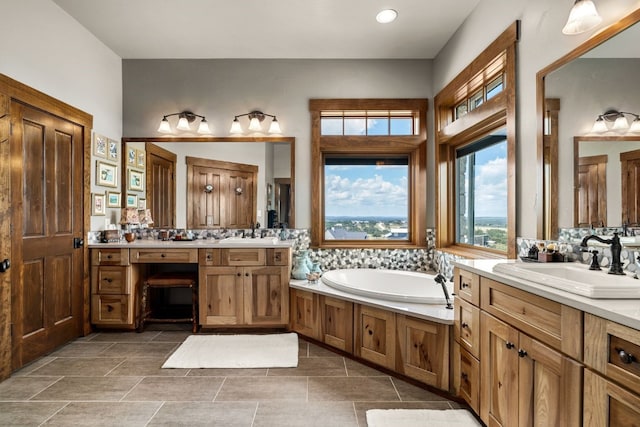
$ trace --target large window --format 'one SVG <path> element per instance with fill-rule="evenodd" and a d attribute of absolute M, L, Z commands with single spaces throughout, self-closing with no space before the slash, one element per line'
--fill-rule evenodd
<path fill-rule="evenodd" d="M 423 99 L 329 99 L 309 101 L 312 118 L 312 231 L 312 245 L 319 247 L 416 247 L 426 245 L 426 115 L 427 101 Z"/>

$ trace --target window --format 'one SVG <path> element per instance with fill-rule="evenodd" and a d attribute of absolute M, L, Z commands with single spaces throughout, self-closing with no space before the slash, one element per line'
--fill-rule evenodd
<path fill-rule="evenodd" d="M 515 52 L 518 39 L 518 21 L 507 29 L 439 93 L 434 100 L 436 125 L 436 170 L 438 182 L 436 189 L 436 247 L 469 258 L 503 257 L 516 258 L 515 232 L 515 148 L 516 144 L 515 125 L 516 110 L 515 93 Z M 464 115 L 464 120 L 457 121 Z"/>
<path fill-rule="evenodd" d="M 314 171 L 312 185 L 312 247 L 424 247 L 426 243 L 426 99 L 318 99 L 309 101 L 312 118 L 312 167 Z"/>
<path fill-rule="evenodd" d="M 506 252 L 507 248 L 507 147 L 506 132 L 504 127 L 488 136 L 482 138 L 456 150 L 455 170 L 456 230 L 455 239 L 456 243 L 495 249 Z"/>

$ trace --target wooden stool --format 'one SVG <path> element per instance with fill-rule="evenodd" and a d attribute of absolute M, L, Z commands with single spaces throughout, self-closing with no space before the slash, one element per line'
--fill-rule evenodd
<path fill-rule="evenodd" d="M 197 332 L 198 324 L 197 318 L 198 306 L 198 299 L 197 276 L 191 273 L 160 273 L 151 276 L 144 281 L 142 287 L 140 304 L 141 308 L 140 319 L 137 330 L 138 332 L 142 332 L 145 323 L 192 323 L 193 334 Z M 149 300 L 149 288 L 158 288 L 162 289 L 175 288 L 190 288 L 192 292 L 191 317 L 183 317 L 179 318 L 169 317 L 158 317 L 154 313 Z"/>

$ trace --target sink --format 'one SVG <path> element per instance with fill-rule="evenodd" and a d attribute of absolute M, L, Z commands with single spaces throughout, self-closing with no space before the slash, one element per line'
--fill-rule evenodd
<path fill-rule="evenodd" d="M 571 264 L 565 263 L 498 263 L 493 268 L 494 272 L 508 275 L 575 294 L 596 299 L 640 298 L 640 280 L 635 279 L 628 275 L 622 276 L 608 274 L 606 266 L 600 271 L 589 271 L 587 265 L 576 263 Z"/>
<path fill-rule="evenodd" d="M 640 236 L 620 236 L 619 238 L 622 246 L 626 246 L 633 247 L 640 246 Z M 609 247 L 610 245 L 598 241 L 594 239 L 587 242 L 587 246 L 592 246 Z M 614 236 L 600 236 L 604 239 L 610 239 Z"/>
<path fill-rule="evenodd" d="M 251 246 L 254 245 L 273 245 L 278 243 L 279 239 L 276 237 L 251 238 L 235 237 L 229 237 L 221 240 L 219 243 L 224 244 L 234 244 Z"/>

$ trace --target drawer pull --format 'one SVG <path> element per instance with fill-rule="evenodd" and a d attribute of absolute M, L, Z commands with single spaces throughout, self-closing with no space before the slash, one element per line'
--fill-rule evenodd
<path fill-rule="evenodd" d="M 461 285 L 461 289 L 465 289 L 470 287 L 471 286 L 467 283 L 462 282 Z"/>
<path fill-rule="evenodd" d="M 161 258 L 165 258 L 166 256 L 166 254 L 162 253 L 161 256 Z"/>
<path fill-rule="evenodd" d="M 616 352 L 617 351 L 621 361 L 625 364 L 630 364 L 634 362 L 636 357 L 631 354 L 626 352 L 625 350 L 620 348 L 616 348 Z"/>
<path fill-rule="evenodd" d="M 468 375 L 467 374 L 463 372 L 462 374 L 461 372 L 461 377 L 463 381 L 464 379 L 465 383 L 468 379 Z"/>
<path fill-rule="evenodd" d="M 112 283 L 113 280 L 110 278 L 104 278 L 103 280 L 107 282 L 108 283 Z"/>
<path fill-rule="evenodd" d="M 505 344 L 505 347 L 508 349 L 512 349 L 516 346 L 512 343 L 507 341 Z"/>
<path fill-rule="evenodd" d="M 467 329 L 469 325 L 467 324 L 469 323 L 463 322 L 461 323 L 461 327 Z"/>
<path fill-rule="evenodd" d="M 112 254 L 111 256 L 110 254 L 105 257 L 108 259 L 112 259 Z"/>
<path fill-rule="evenodd" d="M 107 305 L 106 307 L 108 312 L 112 312 L 114 309 L 111 305 Z"/>
<path fill-rule="evenodd" d="M 373 331 L 372 330 L 368 330 L 368 333 L 370 336 L 373 335 Z"/>
<path fill-rule="evenodd" d="M 518 352 L 518 356 L 522 358 L 526 357 L 528 353 L 526 353 L 528 352 L 522 349 L 519 349 Z"/>
<path fill-rule="evenodd" d="M 206 258 L 208 261 L 212 260 L 212 258 L 211 254 L 207 254 Z"/>
<path fill-rule="evenodd" d="M 246 275 L 244 276 L 249 277 L 249 273 L 248 272 L 244 274 Z"/>
<path fill-rule="evenodd" d="M 241 273 L 239 271 L 237 274 L 238 277 L 241 277 Z"/>

